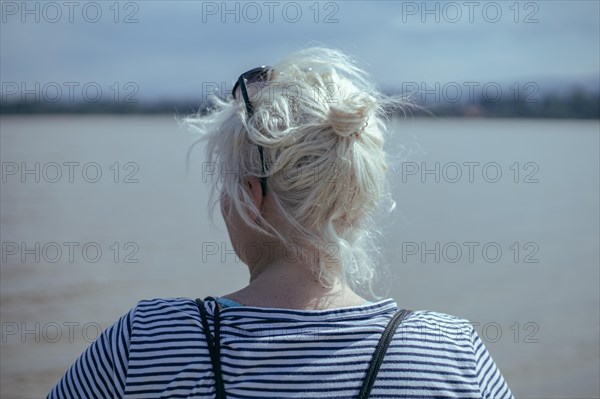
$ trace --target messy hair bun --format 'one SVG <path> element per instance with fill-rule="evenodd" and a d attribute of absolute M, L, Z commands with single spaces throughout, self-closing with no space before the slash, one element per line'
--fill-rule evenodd
<path fill-rule="evenodd" d="M 338 104 L 331 104 L 329 110 L 328 119 L 333 132 L 342 137 L 359 138 L 368 126 L 369 118 L 376 112 L 377 104 L 374 98 L 367 94 L 360 93 L 344 99 Z"/>
<path fill-rule="evenodd" d="M 273 68 L 269 81 L 253 89 L 252 103 L 255 114 L 248 120 L 243 101 L 213 98 L 213 111 L 207 115 L 189 117 L 184 121 L 202 135 L 201 140 L 207 140 L 207 157 L 217 165 L 224 165 L 220 178 L 215 180 L 213 194 L 224 194 L 245 223 L 254 229 L 272 237 L 284 245 L 301 243 L 320 250 L 317 269 L 313 270 L 321 283 L 327 287 L 339 275 L 354 289 L 373 297 L 372 284 L 375 274 L 375 236 L 377 230 L 372 217 L 382 200 L 389 198 L 386 177 L 387 164 L 383 146 L 386 130 L 384 109 L 394 106 L 402 106 L 401 100 L 385 96 L 375 89 L 365 72 L 340 51 L 318 47 L 305 49 L 291 54 Z M 280 217 L 286 224 L 284 231 L 263 218 L 242 181 L 249 176 L 267 177 L 267 195 L 271 195 Z M 257 146 L 262 146 L 267 167 L 264 174 Z M 231 169 L 238 171 L 239 176 L 232 176 Z M 333 246 L 336 251 L 320 251 Z"/>

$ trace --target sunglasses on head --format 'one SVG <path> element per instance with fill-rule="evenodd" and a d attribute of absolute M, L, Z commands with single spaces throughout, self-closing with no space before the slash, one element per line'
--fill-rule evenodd
<path fill-rule="evenodd" d="M 246 107 L 248 120 L 254 115 L 254 109 L 249 97 L 248 90 L 248 85 L 264 82 L 269 80 L 272 68 L 267 66 L 262 66 L 250 70 L 241 74 L 238 79 L 233 88 L 232 93 L 233 98 L 237 100 L 237 91 L 240 90 Z M 258 145 L 260 160 L 263 174 L 266 174 L 266 168 L 264 160 L 264 150 L 262 146 Z M 267 180 L 266 176 L 260 177 L 260 183 L 263 196 L 266 196 Z"/>

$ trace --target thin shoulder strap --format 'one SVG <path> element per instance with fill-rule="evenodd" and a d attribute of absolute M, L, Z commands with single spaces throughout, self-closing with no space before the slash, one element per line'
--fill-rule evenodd
<path fill-rule="evenodd" d="M 197 298 L 196 302 L 201 318 L 201 320 L 206 339 L 215 377 L 215 381 L 216 399 L 225 399 L 226 397 L 220 364 L 220 328 L 219 307 L 217 302 L 214 298 L 209 296 L 204 299 L 215 301 L 214 320 L 215 329 L 214 340 L 211 334 L 207 318 L 206 311 L 203 300 Z"/>
<path fill-rule="evenodd" d="M 402 321 L 413 312 L 410 310 L 399 310 L 392 318 L 386 327 L 378 343 L 369 365 L 363 385 L 359 393 L 358 399 L 365 399 L 369 397 L 372 388 L 390 343 L 398 326 Z"/>

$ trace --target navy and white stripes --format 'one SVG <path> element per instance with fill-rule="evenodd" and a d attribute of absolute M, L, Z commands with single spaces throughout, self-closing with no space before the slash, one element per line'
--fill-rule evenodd
<path fill-rule="evenodd" d="M 249 307 L 228 307 L 221 310 L 221 365 L 228 398 L 355 398 L 361 386 L 370 359 L 381 334 L 398 307 L 392 298 L 370 304 L 340 309 L 315 311 Z M 83 353 L 49 394 L 48 398 L 214 398 L 214 376 L 196 304 L 191 298 L 143 300 L 107 330 Z M 371 393 L 371 398 L 512 398 L 511 392 L 476 332 L 466 320 L 431 311 L 416 311 L 403 321 L 392 341 Z M 211 329 L 213 328 L 214 301 L 205 302 Z"/>

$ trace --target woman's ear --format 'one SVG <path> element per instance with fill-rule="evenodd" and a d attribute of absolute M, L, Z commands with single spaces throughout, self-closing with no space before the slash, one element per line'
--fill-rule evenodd
<path fill-rule="evenodd" d="M 259 179 L 254 176 L 250 176 L 246 181 L 247 186 L 248 184 L 249 191 L 252 198 L 257 209 L 262 210 L 264 198 L 262 194 L 262 188 Z"/>

